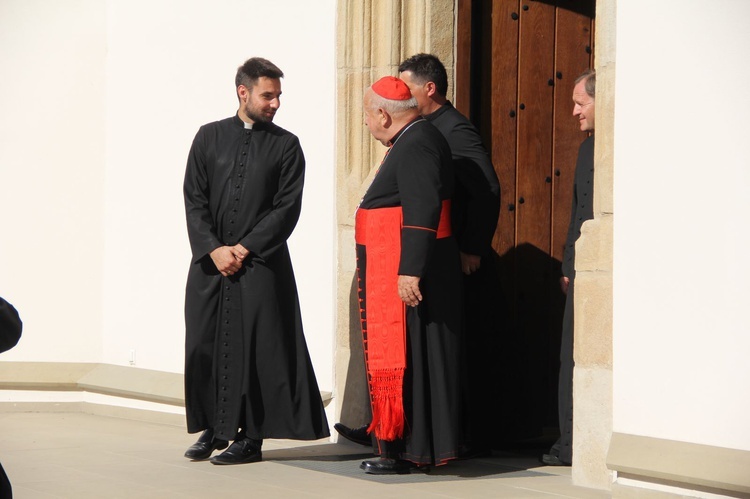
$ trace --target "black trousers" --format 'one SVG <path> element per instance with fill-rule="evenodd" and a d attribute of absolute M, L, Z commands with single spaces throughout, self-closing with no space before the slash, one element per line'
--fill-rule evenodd
<path fill-rule="evenodd" d="M 560 432 L 560 437 L 551 449 L 551 454 L 556 455 L 562 462 L 570 464 L 572 461 L 573 406 L 573 379 L 574 359 L 573 355 L 574 335 L 574 319 L 573 315 L 574 309 L 574 279 L 571 278 L 568 289 L 563 318 L 561 342 L 559 382 L 558 387 L 558 412 Z"/>

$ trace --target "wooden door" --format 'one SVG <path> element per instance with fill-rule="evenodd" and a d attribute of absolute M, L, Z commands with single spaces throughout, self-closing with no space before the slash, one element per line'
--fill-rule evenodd
<path fill-rule="evenodd" d="M 557 426 L 557 386 L 561 324 L 564 298 L 559 289 L 560 266 L 570 213 L 574 170 L 578 147 L 585 138 L 572 115 L 572 91 L 575 78 L 593 63 L 594 0 L 459 0 L 457 12 L 456 107 L 470 117 L 480 130 L 500 180 L 502 209 L 493 244 L 498 262 L 499 276 L 505 297 L 502 337 L 498 344 L 497 382 L 493 388 L 498 418 L 495 442 L 512 441 L 553 434 Z"/>

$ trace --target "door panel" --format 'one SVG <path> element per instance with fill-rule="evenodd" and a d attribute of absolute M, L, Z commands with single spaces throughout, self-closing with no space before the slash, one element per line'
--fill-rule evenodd
<path fill-rule="evenodd" d="M 455 104 L 477 125 L 490 153 L 501 184 L 501 212 L 493 244 L 498 264 L 498 276 L 505 294 L 503 330 L 496 355 L 498 360 L 496 393 L 488 394 L 497 400 L 497 433 L 494 437 L 495 443 L 553 434 L 557 426 L 557 375 L 559 367 L 559 345 L 564 295 L 559 291 L 558 281 L 571 204 L 573 175 L 578 147 L 585 138 L 572 115 L 572 92 L 574 79 L 593 62 L 593 28 L 594 0 L 459 0 L 458 34 L 461 44 L 457 57 L 456 87 L 462 91 Z"/>

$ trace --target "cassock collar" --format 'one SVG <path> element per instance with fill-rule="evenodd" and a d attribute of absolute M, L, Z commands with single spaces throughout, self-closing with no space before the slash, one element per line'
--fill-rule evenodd
<path fill-rule="evenodd" d="M 241 119 L 237 113 L 232 119 L 234 125 L 240 128 L 245 129 L 245 122 Z M 261 122 L 255 122 L 252 126 L 252 130 L 261 130 L 269 128 L 270 124 Z"/>
<path fill-rule="evenodd" d="M 453 107 L 452 103 L 450 101 L 446 101 L 446 103 L 444 104 L 434 112 L 424 116 L 427 120 L 432 121 L 436 119 Z"/>
<path fill-rule="evenodd" d="M 392 137 L 388 142 L 389 146 L 393 145 L 403 133 L 415 123 L 419 121 L 424 119 L 422 116 L 418 116 L 409 122 Z"/>

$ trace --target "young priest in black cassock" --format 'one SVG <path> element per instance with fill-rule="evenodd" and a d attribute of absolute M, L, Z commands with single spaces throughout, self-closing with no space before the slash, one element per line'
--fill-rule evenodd
<path fill-rule="evenodd" d="M 187 163 L 184 185 L 188 232 L 193 256 L 188 276 L 185 306 L 186 332 L 185 396 L 188 433 L 204 431 L 199 439 L 184 455 L 196 461 L 210 457 L 213 450 L 227 448 L 229 439 L 234 441 L 225 452 L 210 459 L 213 464 L 236 464 L 260 461 L 263 438 L 314 439 L 330 436 L 326 417 L 304 337 L 295 278 L 286 241 L 294 229 L 300 214 L 305 162 L 297 136 L 271 123 L 279 104 L 281 71 L 270 61 L 253 57 L 238 69 L 235 82 L 240 106 L 236 116 L 202 126 L 194 139 Z"/>

